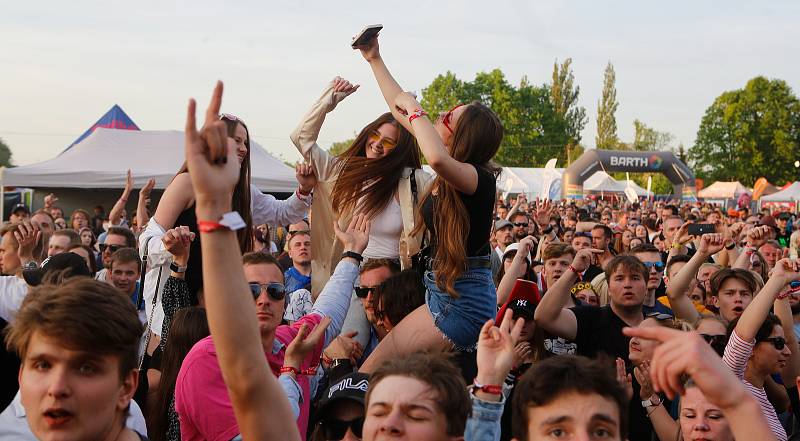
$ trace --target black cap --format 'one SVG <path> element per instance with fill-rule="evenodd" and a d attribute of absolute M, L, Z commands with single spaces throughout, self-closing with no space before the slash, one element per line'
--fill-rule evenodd
<path fill-rule="evenodd" d="M 776 217 L 780 220 L 788 220 L 791 218 L 791 214 L 787 212 L 782 212 Z"/>
<path fill-rule="evenodd" d="M 71 252 L 66 252 L 48 258 L 43 262 L 41 268 L 23 271 L 23 277 L 27 284 L 31 286 L 38 286 L 42 281 L 44 277 L 50 273 L 65 270 L 70 270 L 69 276 L 84 276 L 91 277 L 91 272 L 86 263 L 83 257 Z"/>
<path fill-rule="evenodd" d="M 521 315 L 528 317 L 533 317 L 536 309 L 536 304 L 528 299 L 524 299 L 520 298 L 513 301 L 508 304 L 508 309 L 512 309 L 514 316 Z"/>
<path fill-rule="evenodd" d="M 319 418 L 323 417 L 326 411 L 330 408 L 332 404 L 341 400 L 351 400 L 363 405 L 365 404 L 365 399 L 369 384 L 369 376 L 358 372 L 354 372 L 343 377 L 338 381 L 327 388 L 319 401 L 317 414 Z"/>
<path fill-rule="evenodd" d="M 15 205 L 11 211 L 11 213 L 16 213 L 16 212 L 21 210 L 25 212 L 26 214 L 30 214 L 30 211 L 26 205 L 22 203 L 20 203 Z"/>

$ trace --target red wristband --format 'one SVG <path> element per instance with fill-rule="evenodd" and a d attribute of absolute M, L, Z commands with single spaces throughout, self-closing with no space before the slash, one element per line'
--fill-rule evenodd
<path fill-rule="evenodd" d="M 568 269 L 576 274 L 578 280 L 581 281 L 582 281 L 582 275 L 573 265 L 569 265 L 568 268 Z"/>
<path fill-rule="evenodd" d="M 493 395 L 502 395 L 502 385 L 483 385 L 477 382 L 477 378 L 473 383 L 473 390 L 478 390 L 485 393 Z"/>
<path fill-rule="evenodd" d="M 301 374 L 300 373 L 298 369 L 293 367 L 284 366 L 279 369 L 280 374 L 289 373 L 294 374 L 296 378 L 297 377 Z"/>
<path fill-rule="evenodd" d="M 199 231 L 203 233 L 210 233 L 219 230 L 228 230 L 228 227 L 218 222 L 212 221 L 208 221 L 198 220 L 197 223 Z"/>
<path fill-rule="evenodd" d="M 409 117 L 409 124 L 419 117 L 425 116 L 429 115 L 424 111 L 417 108 Z"/>

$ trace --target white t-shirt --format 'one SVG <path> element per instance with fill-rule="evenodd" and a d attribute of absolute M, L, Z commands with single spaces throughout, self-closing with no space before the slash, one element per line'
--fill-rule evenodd
<path fill-rule="evenodd" d="M 22 278 L 15 276 L 0 276 L 0 317 L 7 322 L 11 322 L 19 310 L 22 303 L 28 291 L 28 285 Z"/>
<path fill-rule="evenodd" d="M 384 210 L 377 214 L 371 222 L 369 244 L 362 254 L 366 258 L 375 259 L 380 258 L 399 259 L 399 244 L 400 236 L 403 230 L 402 216 L 399 202 L 393 196 Z"/>

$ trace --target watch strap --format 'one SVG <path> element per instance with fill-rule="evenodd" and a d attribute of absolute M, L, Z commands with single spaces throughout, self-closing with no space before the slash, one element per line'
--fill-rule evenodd
<path fill-rule="evenodd" d="M 187 266 L 181 266 L 177 265 L 174 261 L 170 263 L 170 269 L 172 272 L 179 273 L 185 273 L 187 269 Z"/>
<path fill-rule="evenodd" d="M 348 258 L 348 257 L 353 259 L 360 263 L 363 262 L 363 258 L 364 259 L 362 255 L 356 252 L 352 251 L 346 251 L 342 254 L 342 258 Z"/>

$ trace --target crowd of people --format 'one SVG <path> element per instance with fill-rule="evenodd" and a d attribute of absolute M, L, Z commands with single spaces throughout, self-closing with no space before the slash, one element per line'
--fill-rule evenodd
<path fill-rule="evenodd" d="M 285 201 L 262 193 L 250 183 L 250 130 L 241 118 L 220 112 L 224 87 L 218 82 L 199 129 L 194 100 L 189 101 L 185 127 L 186 159 L 154 208 L 148 206 L 153 180 L 140 190 L 134 215 L 124 210 L 134 189 L 131 173 L 122 196 L 110 212 L 75 210 L 67 220 L 52 193 L 35 212 L 17 205 L 0 232 L 0 313 L 7 350 L 2 357 L 0 439 L 135 440 L 550 440 L 787 440 L 800 434 L 800 275 L 798 219 L 786 208 L 724 211 L 711 204 L 673 200 L 631 202 L 614 198 L 530 202 L 522 194 L 504 198 L 495 190 L 499 168 L 491 161 L 503 141 L 503 126 L 493 111 L 479 102 L 463 103 L 431 119 L 413 94 L 404 92 L 383 61 L 376 37 L 358 48 L 371 69 L 390 110 L 367 124 L 346 151 L 334 156 L 316 144 L 324 119 L 359 86 L 337 76 L 289 135 L 304 161 L 295 168 L 299 188 Z M 423 157 L 436 175 L 421 170 Z"/>

